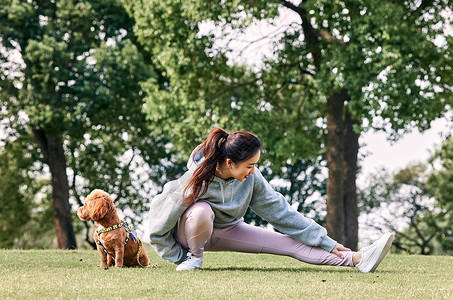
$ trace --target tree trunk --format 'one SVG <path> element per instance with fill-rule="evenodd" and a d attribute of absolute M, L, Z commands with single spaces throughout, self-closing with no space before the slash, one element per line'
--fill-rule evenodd
<path fill-rule="evenodd" d="M 341 243 L 345 240 L 344 219 L 345 218 L 343 200 L 343 187 L 344 165 L 343 121 L 344 97 L 343 92 L 333 94 L 328 98 L 326 106 L 327 128 L 327 151 L 328 169 L 327 192 L 327 205 L 326 228 L 330 237 Z"/>
<path fill-rule="evenodd" d="M 52 196 L 52 203 L 53 217 L 57 236 L 58 246 L 61 249 L 70 249 L 77 248 L 77 246 L 72 223 L 71 212 L 69 201 L 69 191 L 68 180 L 66 170 L 66 159 L 64 153 L 62 138 L 58 136 L 54 137 L 47 135 L 43 130 L 33 130 L 35 139 L 43 154 L 45 162 L 48 164 L 51 174 Z"/>
<path fill-rule="evenodd" d="M 356 251 L 358 244 L 358 214 L 356 181 L 357 173 L 357 161 L 359 146 L 359 134 L 355 133 L 352 126 L 358 122 L 352 119 L 350 113 L 346 110 L 344 122 L 344 178 L 343 182 L 344 193 L 343 200 L 344 204 L 345 226 L 345 236 L 344 245 Z"/>
<path fill-rule="evenodd" d="M 352 130 L 353 120 L 343 120 L 344 103 L 350 98 L 346 89 L 332 95 L 328 98 L 326 107 L 327 127 L 327 155 L 329 172 L 327 184 L 327 204 L 326 227 L 330 236 L 341 243 L 353 248 L 357 248 L 358 232 L 358 227 L 357 223 L 358 213 L 357 205 L 356 184 L 358 144 L 358 136 Z M 313 57 L 313 62 L 317 71 L 321 70 L 322 58 L 322 50 L 320 32 L 313 27 L 308 14 L 303 5 L 295 5 L 289 1 L 282 1 L 282 5 L 292 10 L 300 16 L 302 23 L 302 28 L 304 36 L 304 40 Z M 344 44 L 344 42 L 330 35 L 327 39 L 328 43 L 334 41 Z"/>
<path fill-rule="evenodd" d="M 326 109 L 327 123 L 327 145 L 328 151 L 327 155 L 328 163 L 329 175 L 327 183 L 327 205 L 326 226 L 329 236 L 348 247 L 356 250 L 358 243 L 358 214 L 356 185 L 357 167 L 357 159 L 359 147 L 358 140 L 360 136 L 353 131 L 353 125 L 358 123 L 352 119 L 350 113 L 344 107 L 345 102 L 350 98 L 346 90 L 340 91 L 342 92 L 331 95 L 327 101 Z"/>

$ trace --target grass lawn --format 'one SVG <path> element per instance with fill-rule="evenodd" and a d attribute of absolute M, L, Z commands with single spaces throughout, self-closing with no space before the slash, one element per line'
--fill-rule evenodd
<path fill-rule="evenodd" d="M 175 266 L 159 258 L 152 250 L 147 250 L 153 267 L 147 268 L 111 268 L 107 270 L 97 267 L 99 259 L 97 251 L 81 250 L 0 250 L 0 299 L 174 299 L 453 299 L 453 257 L 445 256 L 424 256 L 390 255 L 383 261 L 374 274 L 363 274 L 352 268 L 316 266 L 301 263 L 291 258 L 275 256 L 224 252 L 209 252 L 205 253 L 203 270 L 188 272 L 175 272 Z"/>

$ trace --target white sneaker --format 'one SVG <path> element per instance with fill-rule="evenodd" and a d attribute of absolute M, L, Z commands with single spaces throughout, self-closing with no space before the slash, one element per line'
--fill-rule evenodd
<path fill-rule="evenodd" d="M 196 257 L 193 256 L 192 253 L 189 252 L 187 255 L 187 259 L 183 262 L 177 266 L 176 271 L 188 271 L 196 269 L 201 269 L 202 267 L 203 259 L 201 256 L 200 258 Z"/>
<path fill-rule="evenodd" d="M 382 236 L 376 241 L 372 244 L 368 246 L 361 249 L 362 255 L 361 261 L 356 266 L 359 271 L 366 273 L 370 272 L 374 272 L 375 270 L 388 252 L 392 244 L 394 237 L 394 233 L 387 233 Z"/>

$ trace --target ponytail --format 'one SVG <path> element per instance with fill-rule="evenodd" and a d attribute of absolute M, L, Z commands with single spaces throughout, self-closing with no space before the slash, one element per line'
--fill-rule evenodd
<path fill-rule="evenodd" d="M 221 128 L 213 128 L 210 132 L 207 138 L 193 155 L 194 157 L 198 151 L 203 151 L 204 160 L 197 167 L 184 190 L 184 196 L 188 190 L 191 193 L 184 199 L 184 203 L 188 206 L 192 204 L 201 196 L 205 194 L 215 175 L 217 165 L 222 163 L 228 158 L 235 164 L 253 157 L 261 148 L 261 142 L 256 136 L 246 131 L 236 131 L 229 134 Z"/>

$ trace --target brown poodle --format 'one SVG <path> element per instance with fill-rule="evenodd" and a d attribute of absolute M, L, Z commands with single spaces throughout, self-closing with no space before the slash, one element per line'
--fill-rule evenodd
<path fill-rule="evenodd" d="M 102 190 L 96 189 L 89 194 L 85 200 L 84 206 L 80 207 L 77 212 L 78 217 L 82 220 L 87 221 L 93 220 L 95 222 L 94 226 L 95 230 L 94 236 L 101 259 L 101 266 L 107 269 L 115 263 L 115 267 L 132 266 L 140 266 L 144 267 L 149 265 L 148 257 L 144 248 L 141 242 L 135 234 L 126 223 L 120 220 L 117 214 L 116 207 L 108 193 Z"/>

